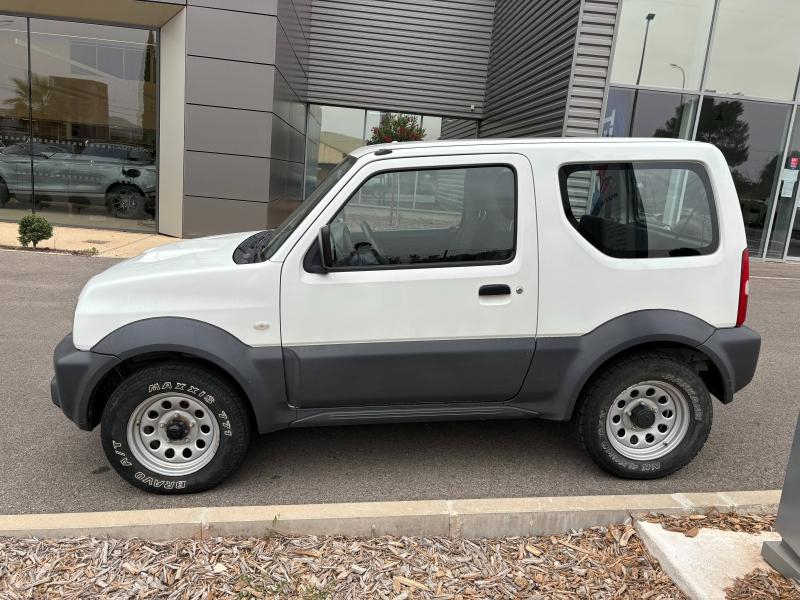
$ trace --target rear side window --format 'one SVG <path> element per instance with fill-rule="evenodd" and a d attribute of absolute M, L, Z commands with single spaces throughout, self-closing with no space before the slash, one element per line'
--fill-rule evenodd
<path fill-rule="evenodd" d="M 718 227 L 712 191 L 707 174 L 701 165 L 694 163 L 664 162 L 632 162 L 628 163 L 601 163 L 565 165 L 559 173 L 562 198 L 568 218 L 577 231 L 599 250 L 612 257 L 625 258 L 644 258 L 701 255 L 712 253 L 718 246 Z"/>

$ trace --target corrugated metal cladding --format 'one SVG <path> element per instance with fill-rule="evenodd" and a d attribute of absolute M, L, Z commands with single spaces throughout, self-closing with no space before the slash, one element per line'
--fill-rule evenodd
<path fill-rule="evenodd" d="M 477 132 L 478 122 L 474 120 L 447 118 L 442 119 L 441 139 L 469 139 L 477 137 Z"/>
<path fill-rule="evenodd" d="M 497 0 L 486 94 L 486 104 L 479 132 L 479 137 L 561 136 L 568 91 L 581 0 Z"/>
<path fill-rule="evenodd" d="M 405 112 L 478 118 L 483 110 L 485 85 L 491 38 L 494 0 L 394 0 L 313 0 L 311 25 L 309 99 L 311 103 L 366 107 Z"/>
<path fill-rule="evenodd" d="M 580 21 L 573 68 L 573 81 L 568 102 L 564 131 L 564 136 L 595 136 L 599 133 L 602 116 L 603 101 L 608 76 L 616 18 L 620 0 L 584 0 Z"/>

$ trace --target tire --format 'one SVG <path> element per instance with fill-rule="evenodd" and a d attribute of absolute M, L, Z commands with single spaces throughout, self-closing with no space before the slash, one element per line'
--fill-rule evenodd
<path fill-rule="evenodd" d="M 688 464 L 699 452 L 707 440 L 713 420 L 712 399 L 705 384 L 693 369 L 668 354 L 648 353 L 630 356 L 610 366 L 590 383 L 582 399 L 578 415 L 577 427 L 581 443 L 595 462 L 606 471 L 621 478 L 640 479 L 655 479 L 672 474 Z M 645 411 L 653 413 L 652 418 Z"/>
<path fill-rule="evenodd" d="M 129 483 L 145 491 L 161 494 L 174 494 L 198 492 L 212 488 L 237 470 L 245 458 L 252 431 L 250 412 L 239 392 L 226 380 L 214 372 L 189 362 L 173 361 L 147 366 L 125 378 L 111 395 L 102 415 L 101 428 L 101 441 L 110 464 Z"/>
<path fill-rule="evenodd" d="M 146 198 L 144 194 L 136 187 L 132 185 L 122 184 L 114 187 L 106 193 L 106 201 L 112 215 L 117 218 L 130 219 L 142 219 L 147 217 L 147 212 L 145 208 Z"/>

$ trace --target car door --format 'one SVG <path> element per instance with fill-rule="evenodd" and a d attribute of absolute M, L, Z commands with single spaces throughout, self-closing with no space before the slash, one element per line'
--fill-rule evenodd
<path fill-rule="evenodd" d="M 537 314 L 537 255 L 535 210 L 531 166 L 525 156 L 514 154 L 483 154 L 376 160 L 361 168 L 318 215 L 285 258 L 281 278 L 281 327 L 287 388 L 292 404 L 305 410 L 376 405 L 457 402 L 496 402 L 511 399 L 521 386 L 534 352 Z M 329 225 L 337 264 L 326 273 L 319 268 L 318 234 L 322 226 Z"/>
<path fill-rule="evenodd" d="M 42 145 L 36 149 L 33 159 L 35 191 L 43 195 L 54 197 L 62 197 L 68 195 L 68 185 L 73 154 L 68 147 L 56 145 Z"/>

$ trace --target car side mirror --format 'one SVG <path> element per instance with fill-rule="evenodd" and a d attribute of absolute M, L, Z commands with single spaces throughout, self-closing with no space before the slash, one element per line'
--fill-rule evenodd
<path fill-rule="evenodd" d="M 333 267 L 333 250 L 331 238 L 331 231 L 329 225 L 325 225 L 319 230 L 318 242 L 320 258 L 322 269 L 326 272 Z"/>

